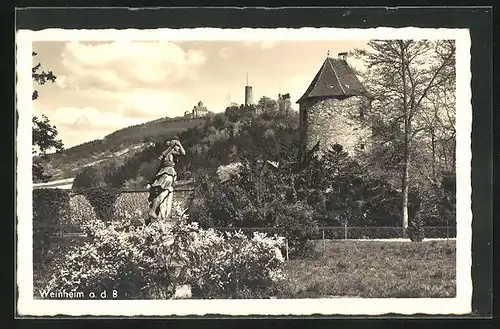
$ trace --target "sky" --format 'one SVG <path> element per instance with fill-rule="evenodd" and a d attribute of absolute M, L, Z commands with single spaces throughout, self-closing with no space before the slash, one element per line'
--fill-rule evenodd
<path fill-rule="evenodd" d="M 298 109 L 296 102 L 305 91 L 324 61 L 328 50 L 332 58 L 338 53 L 366 47 L 367 41 L 276 41 L 272 40 L 260 41 L 120 41 L 107 42 L 61 41 L 33 41 L 33 49 L 37 54 L 33 64 L 41 63 L 43 70 L 51 70 L 57 77 L 56 82 L 34 87 L 39 91 L 39 97 L 34 103 L 35 115 L 45 114 L 56 127 L 66 148 L 100 138 L 118 129 L 164 117 L 182 116 L 201 100 L 211 112 L 222 112 L 232 102 L 244 104 L 244 90 L 248 72 L 248 82 L 253 88 L 254 103 L 263 95 L 275 99 L 279 93 L 290 93 L 294 109 Z M 348 62 L 355 67 L 360 64 L 353 59 L 347 58 Z"/>

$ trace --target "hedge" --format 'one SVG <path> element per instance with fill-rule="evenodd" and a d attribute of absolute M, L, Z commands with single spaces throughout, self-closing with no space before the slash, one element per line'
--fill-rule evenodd
<path fill-rule="evenodd" d="M 70 214 L 70 194 L 68 190 L 60 189 L 33 189 L 33 262 L 37 264 L 43 264 L 49 255 L 51 243 L 51 236 L 61 233 L 62 224 L 64 218 L 68 218 Z"/>
<path fill-rule="evenodd" d="M 88 188 L 80 190 L 79 193 L 85 196 L 90 203 L 93 207 L 96 214 L 99 219 L 105 222 L 111 221 L 114 213 L 114 206 L 120 192 L 116 189 L 113 189 L 101 187 L 95 188 Z"/>

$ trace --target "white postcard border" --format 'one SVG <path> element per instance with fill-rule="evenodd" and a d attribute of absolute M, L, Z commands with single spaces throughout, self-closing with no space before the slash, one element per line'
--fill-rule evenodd
<path fill-rule="evenodd" d="M 54 315 L 135 316 L 203 315 L 207 314 L 228 315 L 328 315 L 336 314 L 349 315 L 377 315 L 391 313 L 406 315 L 419 314 L 466 314 L 471 312 L 472 290 L 471 268 L 472 226 L 471 193 L 471 143 L 472 113 L 471 98 L 470 35 L 468 29 L 431 29 L 408 27 L 402 28 L 347 29 L 323 28 L 279 29 L 217 29 L 213 28 L 138 30 L 74 30 L 50 29 L 39 31 L 19 30 L 16 35 L 17 49 L 16 57 L 17 83 L 18 136 L 17 141 L 17 259 L 18 311 L 19 315 L 49 316 Z M 308 299 L 220 300 L 34 300 L 33 295 L 32 233 L 31 116 L 33 112 L 31 71 L 32 65 L 32 41 L 70 41 L 74 40 L 97 41 L 126 40 L 161 40 L 178 41 L 201 40 L 240 40 L 244 41 L 259 40 L 291 41 L 296 40 L 366 40 L 370 39 L 456 39 L 456 58 L 457 80 L 456 103 L 457 111 L 456 124 L 457 162 L 456 166 L 457 188 L 457 250 L 456 274 L 457 294 L 455 298 L 390 298 L 384 299 L 350 298 Z"/>

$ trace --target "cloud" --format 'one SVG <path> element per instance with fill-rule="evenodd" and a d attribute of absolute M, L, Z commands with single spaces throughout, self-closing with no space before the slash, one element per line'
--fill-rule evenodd
<path fill-rule="evenodd" d="M 66 78 L 66 76 L 64 75 L 59 75 L 55 81 L 56 84 L 59 88 L 64 89 L 67 87 Z"/>
<path fill-rule="evenodd" d="M 194 104 L 192 99 L 186 95 L 182 93 L 167 89 L 159 88 L 137 88 L 125 89 L 122 91 L 112 91 L 95 88 L 91 88 L 82 92 L 81 95 L 89 102 L 96 104 L 109 104 L 108 107 L 112 107 L 113 112 L 123 117 L 146 120 L 157 119 L 160 117 L 173 117 L 183 115 L 186 110 L 190 110 Z"/>
<path fill-rule="evenodd" d="M 182 115 L 193 106 L 192 101 L 185 95 L 175 90 L 179 85 L 197 77 L 199 69 L 205 64 L 207 57 L 205 52 L 197 50 L 185 51 L 176 44 L 163 41 L 141 42 L 123 41 L 107 43 L 86 43 L 73 41 L 65 44 L 60 56 L 62 67 L 55 84 L 59 90 L 57 96 L 41 100 L 51 104 L 37 103 L 37 109 L 50 115 L 51 121 L 57 126 L 65 145 L 70 146 L 89 140 L 100 138 L 114 130 L 167 116 L 172 117 Z"/>
<path fill-rule="evenodd" d="M 252 47 L 257 45 L 259 47 L 263 50 L 267 50 L 272 48 L 276 45 L 276 41 L 274 40 L 264 40 L 260 41 L 256 40 L 248 40 L 244 42 L 244 45 L 248 47 Z"/>
<path fill-rule="evenodd" d="M 102 138 L 113 131 L 124 127 L 141 123 L 142 120 L 130 118 L 125 118 L 113 112 L 107 111 L 93 107 L 60 107 L 55 110 L 50 117 L 51 122 L 56 125 L 59 135 L 63 142 L 66 148 L 80 144 L 84 142 Z"/>
<path fill-rule="evenodd" d="M 275 41 L 271 40 L 267 40 L 262 42 L 261 41 L 260 45 L 263 50 L 270 49 L 274 47 L 275 43 Z"/>
<path fill-rule="evenodd" d="M 229 49 L 224 47 L 222 48 L 221 48 L 219 52 L 219 56 L 224 59 L 227 59 L 230 55 L 231 54 Z"/>
<path fill-rule="evenodd" d="M 186 110 L 190 110 L 194 104 L 190 98 L 181 93 L 169 92 L 163 90 L 141 89 L 134 89 L 133 91 L 119 95 L 115 95 L 120 99 L 119 104 L 117 107 L 118 112 L 123 116 L 147 119 L 155 119 L 166 116 L 173 117 L 183 115 Z"/>
<path fill-rule="evenodd" d="M 102 110 L 92 107 L 63 107 L 57 109 L 53 115 L 53 119 L 56 124 L 60 126 L 64 126 L 74 131 L 91 130 L 105 130 L 116 129 L 140 123 L 142 120 L 124 117 L 115 112 Z"/>
<path fill-rule="evenodd" d="M 139 42 L 127 41 L 119 41 L 101 44 L 87 44 L 77 41 L 67 42 L 61 55 L 62 63 L 67 73 L 63 81 L 59 84 L 62 88 L 71 87 L 78 89 L 90 87 L 99 87 L 113 90 L 142 85 L 172 84 L 187 79 L 193 79 L 197 77 L 197 69 L 205 64 L 207 57 L 205 52 L 198 50 L 185 51 L 176 44 L 164 41 Z"/>
<path fill-rule="evenodd" d="M 144 118 L 144 113 L 141 108 L 132 107 L 119 111 L 101 109 L 94 107 L 61 107 L 56 109 L 50 116 L 51 123 L 55 124 L 58 130 L 60 138 L 63 140 L 65 147 L 71 147 L 87 141 L 103 138 L 105 135 L 122 128 L 143 123 L 147 121 L 169 115 L 165 110 L 164 113 L 156 113 L 151 112 L 149 118 Z M 137 115 L 133 115 L 132 111 L 137 111 Z M 123 107 L 126 103 L 121 104 Z"/>

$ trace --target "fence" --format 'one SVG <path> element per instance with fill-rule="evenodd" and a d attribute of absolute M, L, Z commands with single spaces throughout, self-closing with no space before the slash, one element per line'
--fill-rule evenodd
<path fill-rule="evenodd" d="M 367 226 L 363 227 L 325 226 L 323 227 L 319 227 L 315 234 L 312 238 L 315 239 L 384 239 L 391 239 L 404 238 L 404 235 L 402 227 L 381 227 Z M 424 226 L 423 229 L 425 238 L 456 238 L 456 227 L 450 226 Z M 264 232 L 272 234 L 279 231 L 274 227 L 255 227 L 251 228 L 227 227 L 217 227 L 218 230 L 229 231 L 236 231 L 240 230 L 244 232 Z"/>
<path fill-rule="evenodd" d="M 110 222 L 124 217 L 135 218 L 144 218 L 147 214 L 149 205 L 148 200 L 149 190 L 138 190 L 108 189 L 104 191 L 112 191 L 113 197 L 100 194 L 93 196 L 81 190 L 64 190 L 69 196 L 69 205 L 67 210 L 50 216 L 57 216 L 57 223 L 53 221 L 47 221 L 34 224 L 40 227 L 51 226 L 57 226 L 57 229 L 53 230 L 56 235 L 69 235 L 82 233 L 82 224 L 98 217 L 103 217 Z M 327 226 L 318 228 L 315 239 L 378 239 L 401 238 L 405 235 L 401 227 L 360 227 L 338 226 Z M 456 237 L 456 226 L 423 226 L 424 236 L 428 238 L 451 238 Z M 189 185 L 185 184 L 174 188 L 174 202 L 186 205 L 193 190 Z M 237 228 L 233 227 L 218 227 L 217 229 L 226 231 L 239 230 L 246 232 L 260 231 L 265 232 L 276 232 L 277 228 L 269 227 Z"/>

